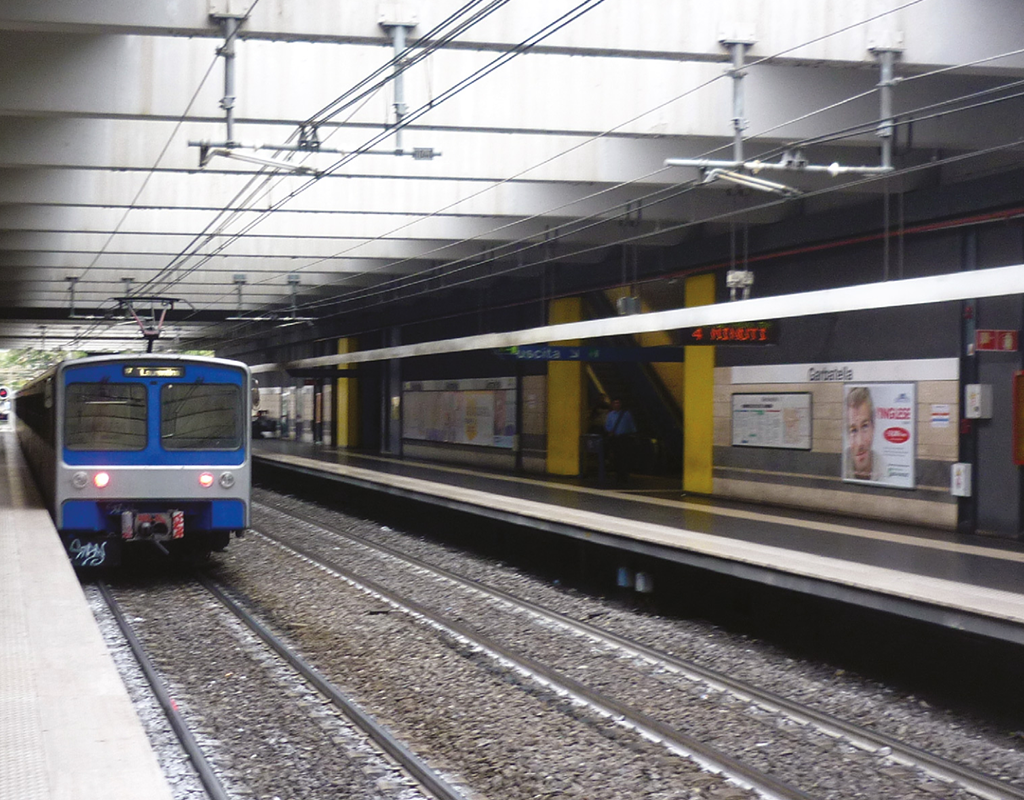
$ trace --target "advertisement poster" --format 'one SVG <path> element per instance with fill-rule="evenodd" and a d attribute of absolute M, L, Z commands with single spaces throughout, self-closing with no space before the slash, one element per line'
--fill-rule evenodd
<path fill-rule="evenodd" d="M 916 420 L 915 383 L 877 383 L 872 384 L 848 384 L 844 385 L 842 476 L 845 481 L 899 488 L 915 488 Z"/>

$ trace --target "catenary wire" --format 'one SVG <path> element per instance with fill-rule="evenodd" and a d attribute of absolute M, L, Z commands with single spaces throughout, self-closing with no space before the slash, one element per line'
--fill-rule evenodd
<path fill-rule="evenodd" d="M 548 37 L 600 4 L 605 0 L 584 0 L 573 9 L 546 26 L 511 50 L 502 54 L 443 92 L 437 97 L 407 115 L 400 125 L 396 125 L 374 136 L 360 147 L 346 154 L 321 173 L 321 177 L 310 179 L 257 215 L 252 221 L 229 237 L 211 252 L 204 254 L 200 263 L 191 267 L 177 279 L 183 279 L 204 263 L 221 252 L 236 240 L 242 237 L 268 217 L 315 184 L 324 176 L 333 174 L 346 164 L 370 150 L 382 141 L 393 135 L 397 129 L 406 127 L 417 119 L 458 94 L 466 88 L 491 73 L 508 61 L 527 51 L 538 42 Z"/>
<path fill-rule="evenodd" d="M 912 1 L 896 8 L 881 13 L 872 17 L 848 25 L 824 35 L 800 44 L 788 49 L 764 58 L 752 62 L 752 65 L 767 62 L 787 53 L 791 53 L 816 42 L 854 28 L 871 22 L 889 14 L 899 11 L 922 2 L 922 0 L 910 0 Z M 316 263 L 320 263 L 327 259 L 318 259 L 297 269 L 289 270 L 293 272 L 300 271 L 309 267 Z M 326 258 L 328 259 L 335 258 L 345 255 L 347 252 L 351 252 L 351 247 L 349 250 L 341 251 Z M 375 238 L 374 240 L 392 235 L 403 228 L 399 228 Z M 496 188 L 493 186 L 472 195 L 476 196 L 481 193 Z M 424 219 L 436 215 L 438 211 L 421 218 Z M 678 98 L 674 98 L 666 103 L 675 102 Z M 394 266 L 390 264 L 381 269 L 388 268 Z M 644 113 L 647 114 L 652 113 L 653 109 Z M 254 224 L 258 223 L 259 220 L 255 220 Z M 511 179 L 506 179 L 503 183 Z M 464 202 L 463 198 L 460 202 Z M 245 231 L 241 233 L 244 235 Z"/>
<path fill-rule="evenodd" d="M 291 270 L 290 269 L 290 271 L 291 271 Z"/>
<path fill-rule="evenodd" d="M 899 177 L 935 167 L 959 163 L 972 158 L 989 155 L 1024 146 L 1024 137 L 980 150 L 947 157 L 934 162 L 916 165 L 898 170 L 888 177 Z M 681 231 L 693 226 L 727 221 L 736 215 L 737 211 L 724 211 L 717 214 L 664 227 L 655 233 L 640 233 L 618 239 L 614 244 L 621 245 L 641 244 L 652 236 L 661 236 Z M 609 246 L 608 242 L 581 247 L 575 250 L 506 269 L 500 273 L 505 276 L 524 269 L 535 268 L 567 259 L 604 251 Z M 743 208 L 743 213 L 765 210 L 788 203 L 788 199 L 778 198 Z M 243 333 L 219 335 L 217 341 L 221 343 L 237 343 L 251 340 L 253 336 L 262 334 Z M 848 186 L 860 186 L 883 180 L 886 176 L 871 175 L 854 181 Z M 835 187 L 827 187 L 807 192 L 804 196 L 808 198 L 823 196 L 835 191 Z M 443 289 L 449 290 L 469 284 L 477 279 L 472 279 L 446 284 Z M 348 313 L 342 310 L 320 316 L 320 322 Z M 492 273 L 487 277 L 492 277 L 497 273 Z"/>
<path fill-rule="evenodd" d="M 463 33 L 507 4 L 511 0 L 491 0 L 486 7 L 475 13 L 468 19 L 459 21 L 458 17 L 469 12 L 473 6 L 480 5 L 484 0 L 476 0 L 465 6 L 433 29 L 417 39 L 417 44 L 423 43 L 410 55 L 406 55 L 411 48 L 396 56 L 359 82 L 307 120 L 304 124 L 316 126 L 326 123 L 368 95 L 374 93 L 394 79 L 395 75 L 391 70 L 405 71 L 424 60 Z M 458 21 L 458 26 L 445 32 L 445 26 Z"/>
<path fill-rule="evenodd" d="M 898 7 L 846 26 L 837 30 L 803 43 L 761 60 L 753 63 L 760 63 L 787 53 L 791 53 L 816 42 L 865 24 L 922 2 L 924 0 L 910 0 L 912 1 Z M 314 181 L 310 181 L 295 190 L 269 209 L 263 213 L 231 238 L 225 241 L 217 250 L 210 254 L 186 273 L 183 278 L 199 267 L 230 244 L 234 239 L 244 235 L 263 220 L 266 215 L 280 208 L 298 194 L 310 187 Z M 361 153 L 356 151 L 337 162 L 329 168 L 328 173 L 335 171 Z M 368 149 L 380 141 L 393 134 L 393 129 L 382 134 L 363 147 Z M 418 110 L 424 113 L 432 108 L 434 104 L 433 102 Z M 414 116 L 410 115 L 405 121 L 406 125 L 414 121 Z"/>
<path fill-rule="evenodd" d="M 94 268 L 98 260 L 106 251 L 123 226 L 131 212 L 135 210 L 139 200 L 185 121 L 217 63 L 219 57 L 215 55 L 192 95 L 184 110 L 176 122 L 174 128 L 157 157 L 152 167 L 148 170 L 142 183 L 107 239 L 91 261 L 76 277 L 79 281 Z M 100 324 L 89 325 L 89 330 L 70 339 L 69 346 L 82 341 L 94 332 Z M 246 18 L 252 14 L 260 0 L 253 0 L 245 14 Z M 232 38 L 239 36 L 239 31 L 236 27 L 232 34 Z"/>
<path fill-rule="evenodd" d="M 869 18 L 862 20 L 839 29 L 830 33 L 806 42 L 800 44 L 781 52 L 761 60 L 754 63 L 760 63 L 771 59 L 776 58 L 783 54 L 793 52 L 816 42 L 832 36 L 836 35 L 845 31 L 868 23 L 888 14 L 890 14 L 916 4 L 923 1 L 921 0 L 912 0 L 912 1 L 901 6 L 895 9 L 892 9 Z M 308 267 L 315 263 L 320 263 L 325 259 L 318 259 L 318 260 L 297 269 L 289 270 L 293 272 L 299 271 Z M 348 251 L 342 251 L 333 255 L 327 258 L 336 258 L 341 256 L 351 251 L 351 247 Z M 679 97 L 671 99 L 661 106 L 658 107 L 662 107 L 670 103 L 675 102 L 679 99 Z M 647 110 L 643 115 L 638 115 L 637 119 L 647 114 L 653 113 L 653 111 L 658 109 Z M 477 195 L 483 192 L 488 191 L 494 188 L 496 188 L 493 186 L 481 191 Z M 381 235 L 384 237 L 392 235 L 396 231 L 393 231 L 386 234 Z M 434 213 L 421 218 L 421 219 L 436 215 L 438 213 L 434 211 Z M 240 232 L 240 235 L 244 235 L 251 227 Z M 701 87 L 697 87 L 694 89 L 689 91 L 680 97 L 690 93 Z M 253 221 L 252 226 L 259 223 L 260 219 L 258 219 Z M 300 187 L 298 191 L 304 190 L 306 186 Z M 710 83 L 721 78 L 717 78 L 707 82 Z M 501 183 L 506 182 L 511 179 L 507 179 Z M 460 202 L 464 202 L 465 198 L 459 201 Z M 382 237 L 375 237 L 374 241 L 375 240 Z M 226 242 L 225 245 L 226 246 L 231 242 Z M 392 266 L 393 265 L 388 265 L 385 268 Z M 629 124 L 627 123 L 622 123 L 622 125 Z M 290 198 L 285 198 L 286 200 Z M 410 122 L 413 120 L 409 120 Z M 268 280 L 272 278 L 268 278 Z M 302 307 L 306 307 L 305 305 Z M 400 230 L 401 228 L 397 229 Z"/>
<path fill-rule="evenodd" d="M 341 295 L 326 299 L 308 302 L 301 306 L 305 310 L 342 303 L 351 302 L 391 291 L 396 288 L 407 288 L 418 283 L 434 280 L 437 267 L 432 267 L 423 271 L 429 274 L 421 280 L 416 280 L 416 276 L 402 276 L 373 287 L 357 289 L 348 295 Z M 490 261 L 500 257 L 499 253 L 506 250 L 508 255 L 515 255 L 542 245 L 531 236 L 497 245 L 489 249 Z M 574 220 L 573 224 L 567 225 L 566 235 L 580 232 L 594 225 L 605 224 L 608 215 L 622 209 L 620 203 L 585 218 Z M 674 193 L 662 188 L 633 200 L 662 202 L 689 191 L 696 187 L 688 183 L 679 191 Z M 449 262 L 445 265 L 446 277 L 455 272 L 479 266 L 481 262 L 478 254 Z M 562 207 L 556 207 L 539 214 L 516 221 L 457 243 L 464 244 L 486 236 L 491 236 L 502 230 L 552 213 Z M 439 252 L 451 245 L 444 245 L 436 250 L 417 254 L 415 259 L 410 258 L 387 264 L 385 268 L 393 268 L 404 263 L 429 257 L 432 252 Z M 593 198 L 603 193 L 628 185 L 627 181 L 580 198 L 576 198 L 563 205 L 569 205 Z M 905 124 L 951 113 L 947 111 L 936 111 L 930 114 L 909 119 L 901 124 Z M 982 96 L 989 92 L 985 91 L 954 99 L 958 104 L 973 96 Z M 1012 96 L 986 101 L 986 104 L 1022 97 L 1022 92 Z M 959 111 L 970 111 L 982 106 L 981 102 L 955 110 Z M 921 107 L 925 110 L 940 108 L 948 103 L 944 102 Z M 662 170 L 632 180 L 641 182 Z M 739 209 L 735 214 L 748 214 L 749 208 Z M 595 220 L 591 226 L 580 226 L 588 219 Z M 864 125 L 869 129 L 878 123 L 874 122 Z M 917 114 L 913 110 L 905 114 Z M 1006 85 L 995 89 L 1005 89 Z M 668 196 L 658 197 L 668 192 Z M 318 259 L 314 264 L 325 259 Z"/>
<path fill-rule="evenodd" d="M 227 206 L 209 223 L 201 234 L 195 238 L 166 266 L 148 280 L 146 286 L 158 285 L 168 274 L 173 275 L 174 271 L 189 260 L 197 257 L 199 248 L 221 232 L 235 219 L 247 210 L 244 204 L 230 212 Z M 472 0 L 428 33 L 428 35 L 441 34 L 437 44 L 431 43 L 426 49 L 430 52 L 451 40 L 449 34 L 443 31 L 444 27 L 454 22 L 459 22 L 457 18 L 486 0 Z M 474 16 L 469 22 L 475 24 L 510 0 L 490 0 L 488 7 Z M 358 98 L 345 104 L 344 108 L 348 108 L 357 102 L 366 102 L 384 85 L 395 76 L 391 77 L 368 90 L 359 94 Z M 341 96 L 305 122 L 303 125 L 323 124 L 324 119 L 317 119 L 342 100 L 348 97 L 348 93 Z M 401 63 L 403 54 L 399 54 L 373 73 L 371 78 Z M 263 189 L 278 176 L 264 168 L 255 175 L 267 175 L 266 179 L 263 183 Z M 197 269 L 210 260 L 208 255 L 189 269 L 186 275 Z M 224 219 L 212 236 L 206 236 L 213 224 Z M 338 108 L 330 112 L 328 119 L 337 115 L 342 109 Z M 456 30 L 463 31 L 470 25 L 460 24 Z M 298 130 L 292 133 L 288 141 L 294 140 L 298 134 Z M 369 79 L 364 79 L 357 86 L 365 84 Z M 296 152 L 290 152 L 287 157 L 292 158 Z"/>

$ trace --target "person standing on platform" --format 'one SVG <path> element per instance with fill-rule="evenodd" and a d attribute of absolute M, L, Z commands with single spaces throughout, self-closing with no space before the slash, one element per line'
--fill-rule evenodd
<path fill-rule="evenodd" d="M 605 423 L 610 410 L 610 404 L 607 398 L 602 396 L 598 401 L 591 411 L 588 427 L 588 433 L 602 435 L 606 432 Z"/>
<path fill-rule="evenodd" d="M 633 442 L 637 431 L 634 419 L 630 411 L 624 408 L 621 400 L 616 398 L 612 402 L 612 406 L 605 420 L 605 430 L 607 437 L 607 450 L 612 468 L 615 472 L 620 483 L 625 483 L 628 478 L 633 454 Z"/>

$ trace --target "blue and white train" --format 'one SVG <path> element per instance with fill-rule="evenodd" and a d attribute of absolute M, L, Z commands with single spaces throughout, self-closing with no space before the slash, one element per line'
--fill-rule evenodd
<path fill-rule="evenodd" d="M 216 358 L 149 354 L 97 356 L 65 361 L 26 384 L 15 396 L 15 413 L 18 438 L 72 562 L 78 568 L 119 565 L 123 547 L 145 542 L 166 550 L 211 551 L 226 548 L 232 532 L 240 536 L 248 525 L 251 487 L 250 440 L 251 374 L 244 363 Z"/>

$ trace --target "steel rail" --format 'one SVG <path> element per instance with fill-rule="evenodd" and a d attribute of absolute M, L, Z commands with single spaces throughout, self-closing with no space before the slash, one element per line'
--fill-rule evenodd
<path fill-rule="evenodd" d="M 541 662 L 516 652 L 458 622 L 446 618 L 414 600 L 400 596 L 373 580 L 356 574 L 337 563 L 317 555 L 300 545 L 283 541 L 277 536 L 251 528 L 253 532 L 286 549 L 290 549 L 312 563 L 327 567 L 350 583 L 376 595 L 397 608 L 427 620 L 438 628 L 452 633 L 473 646 L 490 653 L 519 671 L 552 688 L 555 692 L 573 697 L 612 719 L 623 721 L 646 737 L 691 758 L 708 770 L 720 774 L 734 783 L 755 790 L 763 796 L 775 800 L 814 800 L 812 796 L 721 752 L 707 744 L 554 670 Z"/>
<path fill-rule="evenodd" d="M 466 796 L 448 783 L 435 771 L 387 730 L 346 696 L 303 659 L 291 648 L 206 576 L 200 575 L 198 579 L 202 585 L 234 615 L 332 703 L 391 757 L 395 759 L 424 789 L 439 800 L 467 800 Z"/>
<path fill-rule="evenodd" d="M 121 609 L 117 601 L 104 582 L 97 582 L 99 591 L 122 633 L 178 739 L 197 772 L 201 782 L 211 800 L 232 800 L 174 703 L 139 639 Z"/>
<path fill-rule="evenodd" d="M 887 757 L 904 764 L 918 768 L 944 782 L 954 784 L 986 800 L 1024 800 L 1024 791 L 976 770 L 933 754 L 883 733 L 871 730 L 788 699 L 780 695 L 655 649 L 615 633 L 575 619 L 504 591 L 472 580 L 381 543 L 371 541 L 358 534 L 331 530 L 309 515 L 262 502 L 257 504 L 301 520 L 333 535 L 351 539 L 368 548 L 380 551 L 414 566 L 434 573 L 473 591 L 522 608 L 537 616 L 603 643 L 611 644 L 633 655 L 678 671 L 774 712 L 784 714 L 799 722 L 812 724 L 828 734 L 841 736 L 856 746 L 873 751 L 891 750 Z"/>

